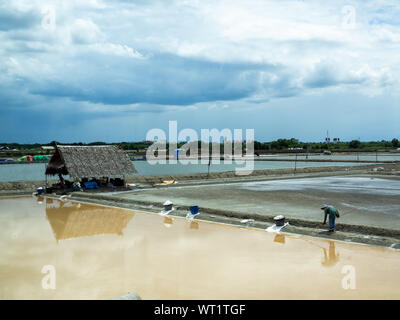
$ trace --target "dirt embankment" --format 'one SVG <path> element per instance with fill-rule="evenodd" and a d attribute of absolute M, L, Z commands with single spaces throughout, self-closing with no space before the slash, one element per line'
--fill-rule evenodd
<path fill-rule="evenodd" d="M 355 167 L 351 166 L 336 167 L 338 166 L 324 167 L 299 168 L 294 171 L 294 169 L 258 170 L 253 171 L 247 175 L 238 176 L 234 171 L 190 174 L 162 175 L 156 175 L 136 176 L 126 177 L 126 182 L 141 185 L 151 186 L 166 180 L 173 180 L 177 181 L 181 184 L 187 184 L 222 183 L 261 180 L 261 179 L 275 177 L 311 176 L 316 175 L 333 175 L 342 174 L 365 173 L 372 173 L 394 175 L 400 175 L 400 163 L 394 164 L 384 164 L 364 165 Z M 39 181 L 26 181 L 0 182 L 0 195 L 28 194 L 34 192 L 38 188 L 44 186 L 45 180 Z M 48 180 L 48 186 L 58 182 L 57 180 Z"/>

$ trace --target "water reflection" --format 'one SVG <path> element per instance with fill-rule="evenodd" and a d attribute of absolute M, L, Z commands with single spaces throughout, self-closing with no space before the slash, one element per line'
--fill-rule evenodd
<path fill-rule="evenodd" d="M 44 197 L 42 196 L 37 196 L 37 202 L 38 204 L 42 204 L 44 200 Z"/>
<path fill-rule="evenodd" d="M 116 234 L 122 236 L 123 234 L 122 230 L 125 228 L 134 215 L 133 213 L 106 207 L 94 206 L 87 204 L 60 201 L 46 198 L 46 216 L 50 224 L 57 241 L 66 239 L 105 234 Z"/>
<path fill-rule="evenodd" d="M 170 217 L 165 217 L 164 219 L 164 223 L 165 227 L 169 228 L 170 227 L 171 227 L 173 223 L 173 219 Z"/>
<path fill-rule="evenodd" d="M 276 234 L 275 239 L 274 237 L 274 242 L 281 243 L 281 244 L 285 244 L 285 236 L 282 234 Z"/>
<path fill-rule="evenodd" d="M 335 249 L 335 245 L 334 241 L 329 241 L 329 249 L 327 253 L 327 250 L 324 248 L 322 248 L 324 255 L 324 257 L 321 263 L 323 267 L 329 267 L 333 266 L 337 264 L 339 260 L 339 253 L 336 254 Z"/>
<path fill-rule="evenodd" d="M 134 221 L 122 221 L 116 230 L 124 233 L 123 238 L 113 234 L 100 235 L 90 238 L 76 238 L 63 242 L 63 246 L 56 246 L 51 227 L 59 239 L 92 234 L 90 224 L 97 224 L 99 219 L 105 225 L 120 217 L 132 217 L 132 211 L 102 207 L 81 203 L 81 207 L 72 201 L 46 200 L 39 206 L 33 198 L 0 200 L 0 211 L 2 218 L 0 225 L 0 256 L 3 277 L 0 283 L 0 299 L 109 299 L 130 292 L 137 292 L 145 299 L 251 299 L 344 299 L 398 299 L 400 282 L 398 275 L 399 265 L 399 255 L 394 250 L 336 242 L 325 239 L 283 233 L 279 236 L 257 230 L 240 228 L 200 221 L 188 221 L 181 217 L 161 217 L 155 214 L 137 214 Z M 357 265 L 357 290 L 342 291 L 340 270 L 335 270 L 342 265 Z M 41 290 L 41 266 L 53 264 L 57 267 L 57 290 Z M 340 261 L 334 267 L 326 268 L 321 263 L 322 259 L 334 263 L 340 251 Z M 173 228 L 165 230 L 164 218 L 173 218 Z M 97 234 L 109 232 L 101 226 L 94 228 Z M 191 222 L 198 222 L 199 230 L 189 229 Z M 69 234 L 70 224 L 75 233 Z M 78 233 L 81 223 L 84 231 Z"/>
<path fill-rule="evenodd" d="M 198 222 L 192 221 L 190 224 L 190 229 L 199 229 L 199 225 Z"/>

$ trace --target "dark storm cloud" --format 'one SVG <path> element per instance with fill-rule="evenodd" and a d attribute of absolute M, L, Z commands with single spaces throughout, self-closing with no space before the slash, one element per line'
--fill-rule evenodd
<path fill-rule="evenodd" d="M 0 5 L 0 31 L 6 31 L 18 29 L 27 29 L 31 27 L 40 23 L 42 17 L 39 12 L 33 10 L 25 11 L 21 11 L 14 8 L 9 8 L 6 4 Z"/>
<path fill-rule="evenodd" d="M 46 80 L 26 79 L 31 93 L 47 96 L 60 97 L 67 97 L 73 100 L 107 104 L 124 104 L 145 103 L 165 105 L 187 105 L 202 102 L 220 100 L 236 100 L 250 96 L 260 89 L 260 71 L 278 72 L 280 67 L 264 64 L 241 63 L 221 64 L 209 61 L 164 54 L 160 54 L 144 59 L 118 58 L 101 55 L 82 56 L 68 64 L 70 66 L 57 68 L 58 73 L 58 80 L 50 82 Z"/>

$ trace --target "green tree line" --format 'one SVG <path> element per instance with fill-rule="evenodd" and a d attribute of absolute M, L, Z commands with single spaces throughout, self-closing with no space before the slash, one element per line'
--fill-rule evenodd
<path fill-rule="evenodd" d="M 291 150 L 295 149 L 296 150 L 313 151 L 318 150 L 357 150 L 364 151 L 387 150 L 395 148 L 400 148 L 400 143 L 398 139 L 394 138 L 390 141 L 383 140 L 379 141 L 371 141 L 367 142 L 356 140 L 335 143 L 335 142 L 328 143 L 324 142 L 302 142 L 294 138 L 289 139 L 279 139 L 267 142 L 254 141 L 254 150 L 274 151 Z M 13 150 L 40 150 L 40 146 L 55 146 L 56 144 L 63 145 L 63 144 L 81 146 L 106 145 L 117 145 L 124 150 L 140 151 L 149 147 L 153 143 L 148 141 L 134 142 L 128 142 L 108 143 L 99 141 L 87 143 L 80 142 L 66 143 L 56 141 L 52 141 L 46 144 L 42 144 L 36 143 L 32 144 L 6 143 L 0 143 L 0 148 L 2 151 Z M 177 145 L 180 149 L 186 142 L 179 142 Z M 198 148 L 201 148 L 201 142 L 198 140 Z M 167 149 L 169 149 L 169 145 L 167 142 Z M 223 145 L 221 145 L 221 152 L 223 149 Z M 246 147 L 244 143 L 242 147 Z"/>

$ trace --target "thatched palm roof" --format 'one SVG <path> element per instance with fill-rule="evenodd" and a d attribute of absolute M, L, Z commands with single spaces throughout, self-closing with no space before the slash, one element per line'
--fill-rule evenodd
<path fill-rule="evenodd" d="M 115 146 L 57 146 L 55 152 L 51 158 L 46 169 L 46 175 L 55 175 L 60 173 L 64 175 L 68 175 L 72 178 L 81 178 L 85 177 L 89 178 L 114 177 L 132 174 L 137 172 L 127 153 Z"/>

